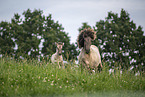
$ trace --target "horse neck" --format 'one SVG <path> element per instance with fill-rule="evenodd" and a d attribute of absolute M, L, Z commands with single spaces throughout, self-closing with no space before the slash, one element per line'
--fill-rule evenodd
<path fill-rule="evenodd" d="M 56 48 L 56 53 L 55 53 L 57 57 L 58 55 L 58 57 L 62 55 L 59 55 L 59 52 Z"/>
<path fill-rule="evenodd" d="M 90 53 L 88 54 L 93 53 L 95 52 L 92 52 L 93 50 L 93 45 L 90 45 Z M 84 47 L 82 48 L 83 52 L 86 52 Z"/>

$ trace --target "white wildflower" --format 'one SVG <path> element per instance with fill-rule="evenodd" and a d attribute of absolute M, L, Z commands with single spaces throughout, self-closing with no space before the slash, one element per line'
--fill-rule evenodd
<path fill-rule="evenodd" d="M 10 86 L 13 87 L 13 85 Z"/>
<path fill-rule="evenodd" d="M 140 72 L 139 71 L 135 73 L 135 76 L 140 76 Z"/>
<path fill-rule="evenodd" d="M 45 78 L 44 77 L 43 82 L 46 82 Z"/>
<path fill-rule="evenodd" d="M 95 74 L 95 70 L 91 70 L 94 72 Z"/>
<path fill-rule="evenodd" d="M 55 84 L 51 83 L 52 86 Z"/>

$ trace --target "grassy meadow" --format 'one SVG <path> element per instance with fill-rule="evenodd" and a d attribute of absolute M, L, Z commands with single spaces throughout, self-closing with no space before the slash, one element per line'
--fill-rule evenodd
<path fill-rule="evenodd" d="M 100 72 L 102 73 L 94 73 L 90 74 L 87 70 L 83 70 L 78 66 L 75 64 L 66 64 L 66 68 L 64 69 L 59 69 L 57 65 L 53 65 L 50 63 L 43 62 L 39 62 L 35 60 L 24 60 L 20 61 L 8 58 L 0 58 L 0 97 L 6 96 L 15 97 L 30 97 L 32 96 L 41 97 L 45 96 L 50 97 L 145 97 L 145 75 L 136 76 L 133 74 L 124 70 L 120 75 L 120 70 L 116 69 L 115 73 L 109 74 L 109 69 L 108 65 L 103 62 L 104 69 Z"/>

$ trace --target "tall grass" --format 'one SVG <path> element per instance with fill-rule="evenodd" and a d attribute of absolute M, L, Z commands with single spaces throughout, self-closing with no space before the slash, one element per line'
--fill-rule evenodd
<path fill-rule="evenodd" d="M 83 97 L 85 96 L 96 97 L 96 95 L 100 96 L 113 97 L 123 97 L 127 96 L 132 97 L 130 96 L 135 97 L 137 96 L 142 97 L 145 95 L 144 90 L 145 92 L 145 77 L 141 76 L 133 76 L 135 75 L 128 72 L 124 70 L 122 74 L 121 75 L 120 70 L 116 69 L 114 74 L 109 74 L 109 69 L 107 65 L 108 64 L 103 63 L 104 67 L 101 73 L 91 73 L 91 74 L 86 70 L 84 70 L 75 64 L 66 64 L 66 68 L 64 69 L 59 69 L 57 65 L 53 65 L 50 63 L 43 62 L 39 62 L 35 60 L 26 60 L 18 61 L 13 59 L 7 58 L 1 58 L 0 61 L 0 96 L 53 96 L 57 96 L 61 97 L 66 96 L 70 97 L 72 96 Z"/>

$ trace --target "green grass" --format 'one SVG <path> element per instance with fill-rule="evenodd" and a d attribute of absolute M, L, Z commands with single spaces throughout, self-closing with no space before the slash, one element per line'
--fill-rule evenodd
<path fill-rule="evenodd" d="M 19 61 L 8 58 L 1 58 L 0 61 L 0 96 L 24 96 L 28 97 L 35 96 L 41 97 L 39 96 L 62 97 L 97 97 L 95 96 L 102 97 L 144 97 L 145 95 L 145 79 L 144 75 L 138 76 L 133 76 L 135 75 L 130 73 L 124 70 L 123 74 L 120 74 L 118 69 L 117 71 L 116 69 L 116 73 L 110 75 L 108 71 L 109 71 L 108 65 L 104 63 L 104 67 L 101 73 L 95 73 L 91 74 L 87 71 L 86 70 L 82 70 L 80 67 L 76 67 L 76 64 L 71 65 L 67 64 L 65 69 L 59 69 L 57 65 L 52 65 L 51 63 L 39 62 L 35 60 L 28 60 L 30 61 L 25 60 Z"/>

